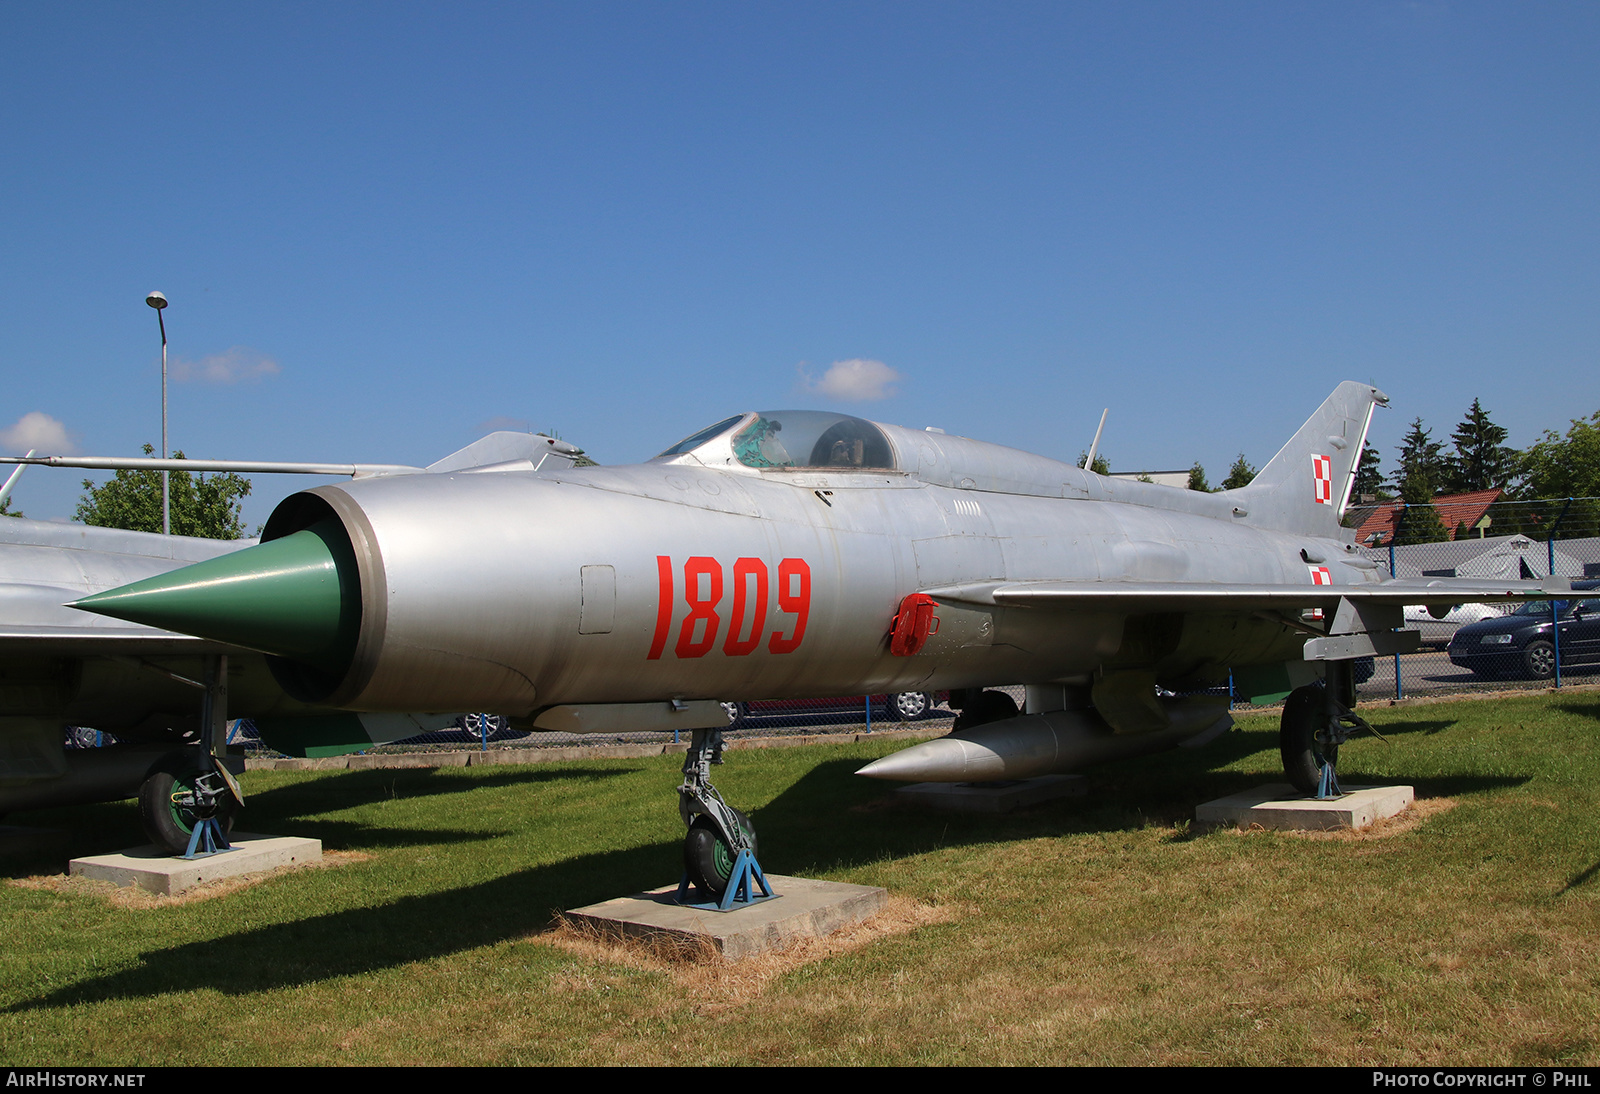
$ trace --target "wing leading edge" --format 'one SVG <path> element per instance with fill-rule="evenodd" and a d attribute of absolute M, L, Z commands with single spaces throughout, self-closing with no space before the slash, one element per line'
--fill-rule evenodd
<path fill-rule="evenodd" d="M 1142 613 L 1163 611 L 1208 612 L 1332 607 L 1342 600 L 1371 605 L 1440 605 L 1549 598 L 1571 592 L 1571 580 L 1556 578 L 1543 581 L 1396 580 L 1348 585 L 1289 586 L 1268 584 L 1185 582 L 1095 582 L 1061 581 L 971 583 L 924 590 L 938 600 L 1050 610 Z"/>

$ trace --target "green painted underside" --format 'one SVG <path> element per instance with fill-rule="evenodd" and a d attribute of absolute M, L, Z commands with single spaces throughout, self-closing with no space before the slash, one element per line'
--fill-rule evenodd
<path fill-rule="evenodd" d="M 356 715 L 351 712 L 290 718 L 256 719 L 255 724 L 263 742 L 269 747 L 290 756 L 314 758 L 344 755 L 370 748 L 374 743 Z"/>
<path fill-rule="evenodd" d="M 1254 705 L 1271 705 L 1283 701 L 1294 688 L 1285 663 L 1270 664 L 1234 668 L 1233 673 L 1234 690 Z"/>

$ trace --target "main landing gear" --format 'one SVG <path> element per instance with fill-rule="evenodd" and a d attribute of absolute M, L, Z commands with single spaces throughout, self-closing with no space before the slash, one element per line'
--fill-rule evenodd
<path fill-rule="evenodd" d="M 688 830 L 683 846 L 684 876 L 678 890 L 679 902 L 689 902 L 691 885 L 703 901 L 724 911 L 770 898 L 775 895 L 756 861 L 757 839 L 750 818 L 727 804 L 710 781 L 710 766 L 721 763 L 724 746 L 720 728 L 694 730 L 682 770 L 685 779 L 679 788 L 679 809 Z"/>
<path fill-rule="evenodd" d="M 1355 685 L 1349 661 L 1326 661 L 1326 679 L 1293 690 L 1285 703 L 1280 726 L 1280 752 L 1286 779 L 1298 790 L 1321 800 L 1343 796 L 1335 774 L 1339 747 L 1359 728 L 1381 737 L 1365 720 L 1355 713 Z"/>
<path fill-rule="evenodd" d="M 226 839 L 242 802 L 242 792 L 218 760 L 201 748 L 185 748 L 168 753 L 152 769 L 139 789 L 138 804 L 141 824 L 152 842 L 173 854 L 191 856 L 195 853 L 229 849 Z"/>

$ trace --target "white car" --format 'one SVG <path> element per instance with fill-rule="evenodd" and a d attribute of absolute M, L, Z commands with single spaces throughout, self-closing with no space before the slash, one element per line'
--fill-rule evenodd
<path fill-rule="evenodd" d="M 1504 611 L 1499 606 L 1484 604 L 1470 603 L 1457 606 L 1442 618 L 1434 618 L 1426 607 L 1417 605 L 1407 606 L 1404 610 L 1405 628 L 1420 631 L 1423 645 L 1446 647 L 1460 626 L 1503 615 Z"/>

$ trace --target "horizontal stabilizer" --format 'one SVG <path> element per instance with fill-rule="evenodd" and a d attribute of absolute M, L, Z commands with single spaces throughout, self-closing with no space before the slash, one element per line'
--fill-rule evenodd
<path fill-rule="evenodd" d="M 573 466 L 583 453 L 581 449 L 565 441 L 543 435 L 508 431 L 498 431 L 486 435 L 473 443 L 429 465 L 426 470 L 431 473 L 484 469 L 528 470 L 554 466 L 564 469 Z"/>

